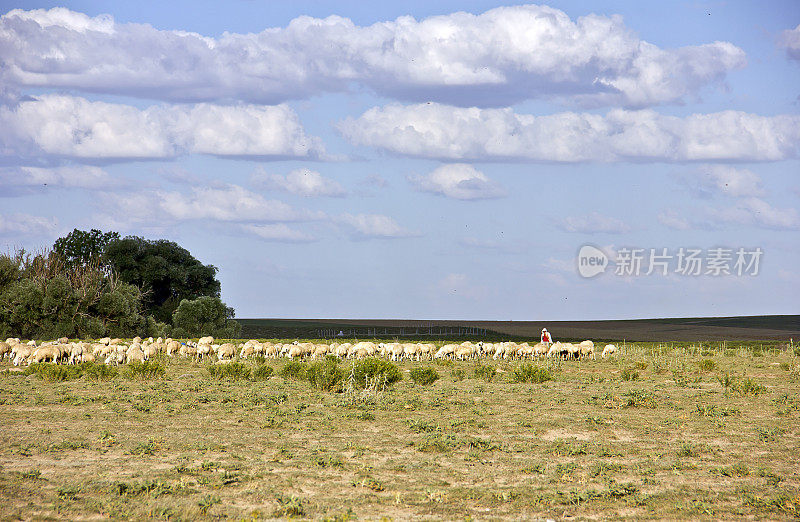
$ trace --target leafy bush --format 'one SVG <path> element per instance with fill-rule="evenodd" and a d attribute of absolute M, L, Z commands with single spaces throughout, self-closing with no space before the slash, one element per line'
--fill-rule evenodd
<path fill-rule="evenodd" d="M 352 366 L 351 371 L 356 386 L 363 388 L 367 386 L 369 381 L 373 381 L 377 380 L 388 385 L 390 385 L 402 379 L 402 374 L 399 368 L 391 362 L 382 359 L 374 358 L 366 358 L 354 362 Z"/>
<path fill-rule="evenodd" d="M 516 383 L 543 383 L 552 379 L 550 372 L 547 368 L 540 367 L 530 363 L 523 363 L 512 370 L 512 381 Z"/>
<path fill-rule="evenodd" d="M 464 369 L 460 368 L 453 368 L 451 371 L 451 375 L 454 381 L 463 381 L 466 375 Z"/>
<path fill-rule="evenodd" d="M 440 378 L 438 372 L 432 367 L 420 367 L 414 368 L 410 371 L 410 377 L 415 384 L 424 385 L 430 385 Z"/>
<path fill-rule="evenodd" d="M 709 359 L 703 359 L 698 363 L 699 367 L 700 370 L 705 371 L 714 371 L 716 368 L 716 364 L 713 360 Z"/>
<path fill-rule="evenodd" d="M 317 389 L 324 391 L 335 391 L 340 389 L 344 374 L 342 370 L 338 367 L 338 359 L 334 357 L 330 357 L 310 363 L 306 369 L 306 376 L 310 384 Z"/>
<path fill-rule="evenodd" d="M 279 373 L 282 377 L 297 380 L 302 380 L 306 378 L 306 369 L 307 365 L 305 363 L 298 361 L 288 361 L 281 369 Z"/>
<path fill-rule="evenodd" d="M 271 377 L 273 373 L 273 369 L 271 366 L 264 364 L 258 364 L 252 371 L 252 379 L 257 381 L 262 380 L 267 380 Z"/>
<path fill-rule="evenodd" d="M 166 372 L 165 367 L 160 363 L 153 361 L 146 361 L 142 362 L 134 361 L 127 365 L 127 367 L 124 371 L 125 377 L 132 379 L 137 378 L 143 380 L 161 378 L 165 376 Z"/>
<path fill-rule="evenodd" d="M 621 376 L 622 380 L 627 381 L 634 381 L 639 379 L 639 374 L 637 370 L 633 368 L 627 368 L 622 371 Z"/>
<path fill-rule="evenodd" d="M 36 375 L 43 380 L 50 382 L 57 382 L 76 379 L 80 378 L 82 374 L 82 370 L 81 366 L 64 365 L 48 363 L 33 363 L 22 373 L 25 375 Z"/>
<path fill-rule="evenodd" d="M 734 389 L 737 393 L 744 395 L 752 395 L 756 396 L 767 391 L 766 387 L 756 382 L 750 378 L 746 378 L 740 382 L 735 384 Z"/>
<path fill-rule="evenodd" d="M 632 390 L 624 394 L 625 400 L 623 406 L 626 407 L 642 407 L 650 409 L 655 409 L 657 406 L 657 399 L 655 395 L 647 391 L 641 390 Z"/>
<path fill-rule="evenodd" d="M 251 375 L 251 371 L 244 363 L 236 362 L 230 362 L 232 363 L 212 364 L 207 366 L 207 370 L 211 378 L 222 380 L 230 380 L 234 381 L 239 380 L 249 379 Z"/>
<path fill-rule="evenodd" d="M 106 381 L 112 379 L 118 375 L 118 370 L 111 366 L 104 364 L 88 363 L 84 363 L 83 368 L 86 376 L 95 381 Z"/>
<path fill-rule="evenodd" d="M 497 368 L 494 366 L 486 364 L 479 364 L 474 368 L 474 377 L 479 378 L 491 383 L 497 374 Z"/>

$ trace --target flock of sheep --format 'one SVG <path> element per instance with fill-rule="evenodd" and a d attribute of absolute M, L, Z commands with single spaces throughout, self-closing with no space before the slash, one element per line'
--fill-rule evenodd
<path fill-rule="evenodd" d="M 450 343 L 439 347 L 432 343 L 377 343 L 368 341 L 326 344 L 296 341 L 289 343 L 275 343 L 267 341 L 248 340 L 242 343 L 215 343 L 214 337 L 203 337 L 196 341 L 181 342 L 170 338 L 144 339 L 137 337 L 129 342 L 106 337 L 92 342 L 71 342 L 66 338 L 40 343 L 33 341 L 23 342 L 17 338 L 9 338 L 0 343 L 0 358 L 9 357 L 15 366 L 43 362 L 76 364 L 86 362 L 103 362 L 107 364 L 123 364 L 136 361 L 143 362 L 160 353 L 170 356 L 180 356 L 202 360 L 215 359 L 220 362 L 231 361 L 237 356 L 243 360 L 251 356 L 272 357 L 286 357 L 295 359 L 324 357 L 330 355 L 342 358 L 361 358 L 371 356 L 383 356 L 395 361 L 401 360 L 446 359 L 465 360 L 491 356 L 494 360 L 529 359 L 541 357 L 557 357 L 567 359 L 595 358 L 595 346 L 590 339 L 577 344 L 556 342 L 535 344 L 510 342 L 491 343 L 466 341 L 459 344 Z M 602 351 L 602 359 L 611 356 L 617 351 L 615 345 L 607 344 Z"/>

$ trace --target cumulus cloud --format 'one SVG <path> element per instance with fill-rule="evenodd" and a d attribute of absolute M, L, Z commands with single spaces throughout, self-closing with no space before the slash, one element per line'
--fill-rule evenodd
<path fill-rule="evenodd" d="M 796 61 L 800 61 L 800 25 L 799 25 L 793 29 L 783 31 L 779 39 L 779 46 L 786 50 L 787 56 L 789 58 Z"/>
<path fill-rule="evenodd" d="M 286 105 L 270 106 L 243 105 L 225 106 L 207 104 L 163 106 L 157 105 L 142 109 L 126 105 L 86 100 L 79 97 L 49 94 L 22 101 L 16 105 L 0 106 L 0 154 L 10 156 L 50 156 L 104 160 L 170 158 L 185 154 L 206 154 L 223 156 L 315 158 L 325 154 L 320 139 L 306 135 L 295 112 Z"/>
<path fill-rule="evenodd" d="M 731 197 L 760 197 L 766 194 L 760 177 L 748 169 L 734 167 L 727 165 L 708 165 L 700 168 L 694 173 L 682 177 L 681 181 L 696 195 L 700 197 L 710 197 L 717 194 L 721 194 Z"/>
<path fill-rule="evenodd" d="M 256 225 L 254 224 L 242 225 L 243 230 L 264 240 L 269 241 L 291 243 L 305 243 L 317 241 L 317 238 L 298 230 L 291 228 L 286 225 L 281 223 L 275 224 L 264 224 Z"/>
<path fill-rule="evenodd" d="M 174 222 L 197 220 L 206 220 L 255 224 L 264 223 L 308 221 L 325 219 L 325 213 L 301 209 L 296 209 L 285 203 L 277 200 L 268 200 L 259 194 L 254 193 L 236 185 L 223 185 L 218 187 L 194 187 L 189 192 L 167 191 L 159 190 L 125 194 L 105 193 L 100 200 L 102 205 L 112 214 L 133 223 Z"/>
<path fill-rule="evenodd" d="M 511 108 L 499 109 L 464 108 L 429 103 L 404 106 L 395 104 L 370 109 L 357 118 L 347 118 L 339 123 L 339 130 L 353 144 L 375 147 L 398 155 L 449 160 L 505 160 L 554 162 L 631 161 L 773 161 L 796 157 L 800 146 L 800 115 L 761 116 L 737 111 L 728 111 L 679 117 L 663 115 L 651 110 L 612 110 L 605 114 L 566 112 L 543 116 L 515 113 Z"/>
<path fill-rule="evenodd" d="M 503 197 L 507 194 L 500 185 L 472 166 L 467 164 L 447 164 L 439 167 L 427 175 L 423 176 L 409 176 L 409 180 L 416 190 L 424 192 L 430 192 L 454 199 L 469 200 L 490 199 Z"/>
<path fill-rule="evenodd" d="M 342 197 L 347 194 L 346 190 L 337 182 L 331 179 L 323 177 L 320 173 L 304 168 L 294 170 L 285 176 L 267 173 L 263 168 L 259 168 L 251 177 L 251 182 L 265 189 L 283 191 L 307 197 L 317 197 L 321 196 L 334 197 Z"/>
<path fill-rule="evenodd" d="M 0 213 L 0 234 L 6 235 L 14 237 L 21 236 L 44 236 L 51 235 L 55 232 L 58 225 L 58 221 L 55 217 L 49 218 L 22 213 L 17 213 L 5 215 Z"/>
<path fill-rule="evenodd" d="M 585 216 L 580 216 L 566 217 L 558 223 L 559 228 L 567 232 L 586 233 L 601 233 L 618 234 L 630 232 L 631 228 L 619 219 L 603 215 L 597 212 L 593 212 Z"/>
<path fill-rule="evenodd" d="M 111 177 L 105 170 L 94 166 L 69 166 L 46 168 L 20 166 L 16 167 L 0 167 L 0 196 L 9 196 L 24 195 L 52 188 L 70 188 L 90 190 L 107 190 L 112 188 L 125 186 L 125 182 Z"/>
<path fill-rule="evenodd" d="M 272 104 L 325 92 L 346 91 L 355 83 L 369 87 L 380 95 L 415 101 L 434 100 L 466 106 L 501 106 L 536 97 L 568 98 L 577 103 L 640 106 L 678 102 L 708 85 L 723 81 L 728 71 L 745 66 L 745 52 L 728 42 L 716 42 L 665 50 L 638 38 L 619 16 L 588 15 L 572 20 L 563 11 L 545 6 L 528 5 L 495 8 L 478 15 L 462 12 L 430 17 L 420 21 L 408 16 L 363 27 L 337 15 L 321 19 L 301 15 L 282 28 L 268 28 L 257 34 L 225 33 L 216 39 L 181 30 L 158 30 L 147 24 L 118 23 L 108 15 L 92 17 L 62 8 L 11 11 L 0 17 L 0 81 L 16 88 L 66 88 L 184 102 L 230 100 Z"/>
<path fill-rule="evenodd" d="M 350 229 L 353 237 L 362 239 L 373 238 L 393 239 L 398 238 L 404 238 L 417 236 L 420 235 L 401 226 L 392 218 L 388 216 L 376 214 L 351 214 L 347 213 L 338 217 L 337 221 Z"/>

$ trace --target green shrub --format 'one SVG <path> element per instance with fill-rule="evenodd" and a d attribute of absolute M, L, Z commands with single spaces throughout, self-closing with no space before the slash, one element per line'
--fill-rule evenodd
<path fill-rule="evenodd" d="M 229 380 L 233 381 L 249 379 L 251 375 L 251 371 L 244 363 L 236 362 L 230 362 L 232 363 L 212 364 L 207 366 L 207 370 L 211 378 L 219 380 Z"/>
<path fill-rule="evenodd" d="M 344 375 L 343 371 L 338 366 L 338 359 L 334 357 L 326 357 L 325 359 L 316 361 L 309 364 L 306 369 L 306 376 L 310 384 L 317 389 L 324 391 L 335 391 L 340 389 Z"/>
<path fill-rule="evenodd" d="M 84 374 L 91 379 L 97 381 L 105 381 L 110 380 L 117 376 L 118 372 L 117 368 L 105 364 L 87 363 L 83 363 Z"/>
<path fill-rule="evenodd" d="M 709 359 L 703 359 L 698 363 L 700 371 L 714 371 L 716 368 L 716 364 L 713 360 Z"/>
<path fill-rule="evenodd" d="M 738 393 L 745 395 L 752 395 L 756 396 L 767 391 L 766 387 L 757 383 L 750 378 L 746 378 L 734 386 L 734 390 Z"/>
<path fill-rule="evenodd" d="M 639 374 L 637 370 L 633 368 L 627 368 L 622 371 L 621 376 L 622 380 L 627 381 L 634 381 L 639 379 Z"/>
<path fill-rule="evenodd" d="M 460 368 L 453 368 L 451 371 L 451 375 L 454 381 L 463 381 L 466 375 L 464 369 Z"/>
<path fill-rule="evenodd" d="M 391 362 L 376 358 L 365 358 L 365 359 L 354 362 L 351 369 L 352 375 L 357 386 L 362 388 L 366 387 L 369 381 L 377 380 L 388 385 L 390 385 L 402 379 L 402 374 L 399 368 Z"/>
<path fill-rule="evenodd" d="M 475 378 L 480 378 L 488 382 L 492 382 L 497 374 L 497 368 L 491 365 L 479 363 L 474 369 L 474 374 Z"/>
<path fill-rule="evenodd" d="M 632 390 L 624 394 L 625 399 L 623 406 L 626 407 L 642 407 L 650 409 L 655 409 L 657 406 L 657 399 L 655 395 L 647 391 L 641 390 Z"/>
<path fill-rule="evenodd" d="M 549 370 L 531 363 L 523 363 L 512 370 L 512 381 L 516 383 L 543 383 L 552 379 L 552 377 Z"/>
<path fill-rule="evenodd" d="M 439 374 L 434 368 L 428 367 L 423 368 L 419 367 L 417 368 L 413 368 L 410 372 L 410 377 L 415 384 L 424 385 L 430 385 L 440 378 Z"/>
<path fill-rule="evenodd" d="M 144 380 L 164 377 L 166 373 L 165 367 L 160 363 L 152 361 L 146 361 L 142 362 L 134 361 L 129 363 L 124 371 L 124 376 L 130 379 L 136 378 Z"/>
<path fill-rule="evenodd" d="M 306 378 L 306 369 L 307 365 L 305 363 L 298 361 L 289 361 L 282 367 L 279 373 L 282 377 L 297 380 L 302 380 Z"/>
<path fill-rule="evenodd" d="M 262 380 L 267 380 L 271 377 L 273 373 L 273 369 L 271 366 L 264 364 L 258 364 L 252 371 L 252 379 L 257 381 Z"/>
<path fill-rule="evenodd" d="M 50 382 L 58 382 L 80 378 L 83 372 L 80 366 L 54 364 L 50 363 L 33 363 L 22 373 L 25 375 L 30 375 L 34 374 L 43 380 Z"/>

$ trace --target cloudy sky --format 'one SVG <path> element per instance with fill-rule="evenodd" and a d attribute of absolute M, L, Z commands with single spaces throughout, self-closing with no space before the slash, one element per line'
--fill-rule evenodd
<path fill-rule="evenodd" d="M 555 2 L 545 6 L 482 1 L 402 2 L 249 1 L 0 2 L 0 229 L 0 249 L 39 249 L 75 228 L 94 228 L 179 242 L 202 261 L 219 267 L 224 299 L 242 317 L 300 317 L 545 320 L 780 314 L 800 313 L 800 3 L 795 1 Z M 588 279 L 578 274 L 576 254 L 589 243 L 609 257 L 607 271 Z M 697 252 L 702 265 L 695 275 L 681 269 L 679 253 Z M 626 261 L 631 251 L 644 257 L 638 275 Z"/>

